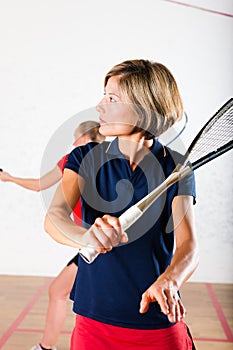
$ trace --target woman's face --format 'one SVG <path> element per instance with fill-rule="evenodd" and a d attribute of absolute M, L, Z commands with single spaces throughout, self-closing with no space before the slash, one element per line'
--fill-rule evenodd
<path fill-rule="evenodd" d="M 103 99 L 99 103 L 96 108 L 99 113 L 100 129 L 100 133 L 106 136 L 117 136 L 130 135 L 134 129 L 137 123 L 138 118 L 132 108 L 132 104 L 126 102 L 123 97 L 119 87 L 118 80 L 118 76 L 112 76 L 108 81 L 105 90 L 105 95 Z"/>

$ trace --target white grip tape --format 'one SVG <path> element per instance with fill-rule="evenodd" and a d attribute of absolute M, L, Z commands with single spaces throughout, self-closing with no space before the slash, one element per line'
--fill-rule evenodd
<path fill-rule="evenodd" d="M 125 231 L 136 221 L 142 216 L 143 213 L 136 205 L 131 207 L 122 214 L 119 218 L 120 223 L 122 227 L 123 231 Z M 85 247 L 79 250 L 79 255 L 89 264 L 93 262 L 99 254 L 95 249 L 90 246 Z"/>
<path fill-rule="evenodd" d="M 120 223 L 122 227 L 123 231 L 125 231 L 134 223 L 142 216 L 143 213 L 136 205 L 131 207 L 122 214 L 119 218 Z"/>

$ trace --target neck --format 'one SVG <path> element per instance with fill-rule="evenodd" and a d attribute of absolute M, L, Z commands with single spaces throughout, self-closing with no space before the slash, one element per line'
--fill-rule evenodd
<path fill-rule="evenodd" d="M 133 171 L 136 167 L 144 157 L 144 156 L 150 152 L 150 148 L 153 144 L 153 140 L 147 140 L 139 134 L 134 134 L 127 137 L 123 136 L 122 137 L 118 137 L 119 141 L 119 149 L 120 151 L 125 157 L 129 162 L 131 168 Z"/>

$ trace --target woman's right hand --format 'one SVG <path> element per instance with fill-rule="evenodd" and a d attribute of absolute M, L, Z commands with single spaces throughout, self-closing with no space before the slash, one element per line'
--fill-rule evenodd
<path fill-rule="evenodd" d="M 91 227 L 86 233 L 89 246 L 93 247 L 98 253 L 105 253 L 111 250 L 115 246 L 116 246 L 120 243 L 127 243 L 128 239 L 127 234 L 122 230 L 119 219 L 115 217 L 109 215 L 105 215 L 101 218 L 97 218 L 94 223 Z"/>

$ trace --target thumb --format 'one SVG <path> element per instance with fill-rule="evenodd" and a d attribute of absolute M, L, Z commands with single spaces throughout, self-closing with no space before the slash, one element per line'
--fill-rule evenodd
<path fill-rule="evenodd" d="M 121 238 L 121 243 L 127 243 L 128 241 L 128 237 L 126 233 L 124 232 L 123 231 Z"/>
<path fill-rule="evenodd" d="M 143 292 L 142 298 L 140 303 L 140 307 L 139 311 L 140 313 L 144 313 L 148 311 L 149 305 L 151 300 L 150 299 L 149 294 L 145 292 L 144 294 Z"/>

